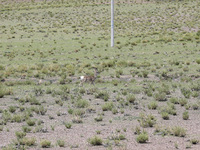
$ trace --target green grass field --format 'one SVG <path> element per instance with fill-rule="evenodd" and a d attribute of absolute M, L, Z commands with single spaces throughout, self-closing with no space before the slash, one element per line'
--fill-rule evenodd
<path fill-rule="evenodd" d="M 1 0 L 0 7 L 0 116 L 0 148 L 5 149 L 36 149 L 45 148 L 58 149 L 64 145 L 65 149 L 132 149 L 132 145 L 136 145 L 137 149 L 144 149 L 148 147 L 154 149 L 162 145 L 171 149 L 178 148 L 182 149 L 189 148 L 198 149 L 200 137 L 199 129 L 200 89 L 200 4 L 198 0 L 167 1 L 160 2 L 151 0 L 132 2 L 124 0 L 123 3 L 115 3 L 115 48 L 110 48 L 110 4 L 106 3 L 96 3 L 89 0 L 76 1 L 70 0 L 57 1 L 17 2 Z M 79 86 L 81 75 L 93 75 L 93 67 L 97 68 L 100 73 L 95 81 L 95 85 L 86 82 Z M 142 144 L 147 142 L 146 146 Z M 93 145 L 101 145 L 96 147 Z"/>

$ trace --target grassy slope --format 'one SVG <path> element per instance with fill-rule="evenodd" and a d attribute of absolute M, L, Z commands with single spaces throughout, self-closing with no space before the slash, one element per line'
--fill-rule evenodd
<path fill-rule="evenodd" d="M 121 94 L 125 91 L 136 94 L 137 100 L 141 100 L 141 97 L 147 96 L 144 93 L 146 88 L 151 86 L 157 90 L 152 93 L 159 92 L 159 89 L 167 85 L 171 90 L 171 96 L 180 97 L 184 97 L 180 91 L 183 87 L 190 88 L 199 80 L 199 65 L 197 61 L 199 58 L 200 38 L 199 33 L 200 23 L 199 12 L 200 4 L 197 0 L 193 2 L 163 3 L 133 4 L 129 5 L 125 4 L 116 5 L 115 10 L 115 48 L 110 48 L 110 5 L 78 5 L 74 3 L 49 3 L 45 4 L 41 3 L 30 4 L 22 3 L 3 5 L 1 6 L 0 25 L 0 57 L 1 68 L 6 68 L 0 70 L 1 77 L 7 79 L 6 86 L 8 86 L 12 80 L 18 81 L 22 74 L 26 74 L 29 80 L 37 80 L 41 78 L 59 81 L 66 75 L 71 80 L 70 73 L 73 72 L 72 76 L 77 77 L 84 72 L 91 73 L 90 66 L 96 65 L 102 71 L 100 75 L 104 78 L 108 77 L 109 81 L 101 79 L 106 83 L 97 83 L 99 90 L 106 88 L 110 95 L 110 101 L 114 101 L 116 96 L 120 94 L 125 100 L 125 96 Z M 39 88 L 34 84 L 30 85 L 26 85 L 15 82 L 12 87 L 15 94 L 7 98 L 12 102 L 11 98 L 16 97 L 24 98 L 25 95 L 34 94 L 34 88 Z M 131 83 L 120 78 L 121 82 L 117 86 L 113 86 L 113 80 L 118 71 L 122 71 L 129 79 L 133 79 Z M 44 90 L 48 88 L 58 91 L 63 86 L 57 83 L 53 84 L 47 83 L 47 87 L 43 84 L 38 87 Z M 77 98 L 77 85 L 68 83 L 69 88 L 75 90 L 69 94 Z M 55 98 L 43 96 L 39 99 L 47 99 L 47 104 L 44 104 L 45 107 L 53 103 Z M 189 99 L 193 103 L 199 102 L 199 98 L 191 96 Z M 12 103 L 7 104 L 3 102 L 2 108 L 5 109 Z M 147 71 L 149 78 L 142 77 L 144 71 Z M 91 86 L 86 84 L 84 89 L 93 90 Z M 73 106 L 71 102 L 66 102 L 66 106 Z M 142 105 L 147 106 L 145 101 L 138 102 Z M 154 99 L 154 97 L 147 97 L 149 101 Z M 163 79 L 162 75 L 167 75 L 167 79 Z M 116 102 L 115 106 L 121 106 Z M 127 88 L 123 85 L 128 84 Z M 133 63 L 132 66 L 127 64 Z M 160 79 L 158 83 L 156 79 Z"/>

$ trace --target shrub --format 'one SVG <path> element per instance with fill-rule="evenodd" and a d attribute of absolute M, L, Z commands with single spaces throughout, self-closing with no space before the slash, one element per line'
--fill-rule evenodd
<path fill-rule="evenodd" d="M 38 120 L 37 123 L 37 125 L 42 125 L 40 124 L 45 123 L 41 120 Z"/>
<path fill-rule="evenodd" d="M 178 98 L 172 97 L 171 99 L 170 97 L 170 102 L 174 104 L 179 104 L 179 102 Z"/>
<path fill-rule="evenodd" d="M 197 59 L 196 62 L 198 64 L 200 64 L 200 59 Z"/>
<path fill-rule="evenodd" d="M 192 91 L 196 91 L 196 92 L 200 91 L 200 80 L 196 82 L 191 85 L 191 89 Z"/>
<path fill-rule="evenodd" d="M 68 111 L 69 114 L 73 114 L 74 110 L 71 108 L 69 108 Z"/>
<path fill-rule="evenodd" d="M 20 106 L 19 108 L 22 113 L 25 109 L 23 106 Z"/>
<path fill-rule="evenodd" d="M 140 126 L 136 126 L 135 128 L 135 132 L 134 133 L 138 135 L 142 132 L 141 131 Z"/>
<path fill-rule="evenodd" d="M 190 96 L 192 93 L 190 89 L 186 88 L 181 88 L 181 91 L 185 98 L 190 98 Z"/>
<path fill-rule="evenodd" d="M 148 71 L 142 71 L 142 74 L 144 78 L 147 78 L 149 73 Z"/>
<path fill-rule="evenodd" d="M 139 143 L 146 143 L 148 141 L 149 137 L 147 133 L 143 131 L 142 133 L 137 136 L 136 141 Z"/>
<path fill-rule="evenodd" d="M 191 143 L 187 143 L 186 145 L 186 149 L 187 149 L 191 148 L 192 144 Z"/>
<path fill-rule="evenodd" d="M 65 141 L 63 140 L 57 140 L 57 143 L 59 147 L 65 147 Z"/>
<path fill-rule="evenodd" d="M 22 131 L 26 133 L 29 133 L 31 130 L 32 129 L 28 126 L 22 126 Z"/>
<path fill-rule="evenodd" d="M 67 65 L 66 68 L 67 68 L 67 72 L 69 76 L 73 76 L 75 74 L 75 70 L 74 66 L 70 65 Z"/>
<path fill-rule="evenodd" d="M 122 70 L 119 70 L 115 71 L 117 79 L 118 78 L 120 78 L 120 75 L 124 74 L 123 73 L 123 71 Z"/>
<path fill-rule="evenodd" d="M 199 105 L 197 104 L 193 104 L 192 107 L 193 110 L 198 110 L 199 109 Z"/>
<path fill-rule="evenodd" d="M 34 126 L 36 122 L 36 121 L 32 119 L 29 119 L 26 121 L 27 125 L 32 126 Z"/>
<path fill-rule="evenodd" d="M 115 86 L 119 86 L 117 85 L 121 82 L 117 80 L 112 80 L 112 82 L 111 83 Z"/>
<path fill-rule="evenodd" d="M 51 88 L 47 88 L 46 90 L 46 94 L 51 94 L 52 92 Z"/>
<path fill-rule="evenodd" d="M 109 97 L 109 93 L 106 91 L 102 91 L 98 92 L 95 96 L 95 98 L 100 98 L 104 100 L 104 101 L 108 101 Z"/>
<path fill-rule="evenodd" d="M 182 116 L 184 120 L 188 120 L 189 118 L 189 114 L 186 110 L 185 113 L 184 111 Z"/>
<path fill-rule="evenodd" d="M 101 134 L 101 131 L 99 130 L 96 131 L 97 134 Z"/>
<path fill-rule="evenodd" d="M 147 96 L 152 97 L 153 95 L 152 89 L 148 89 L 150 88 L 144 90 L 144 91 Z"/>
<path fill-rule="evenodd" d="M 158 101 L 166 101 L 167 99 L 166 98 L 166 94 L 163 92 L 159 93 L 161 92 L 157 93 L 154 95 L 155 100 Z"/>
<path fill-rule="evenodd" d="M 62 86 L 63 85 L 66 83 L 65 80 L 66 79 L 60 79 L 59 82 Z"/>
<path fill-rule="evenodd" d="M 165 112 L 172 115 L 176 115 L 177 113 L 175 108 L 173 104 L 172 103 L 168 103 L 168 105 L 167 106 L 163 106 L 159 108 L 159 112 L 161 113 Z"/>
<path fill-rule="evenodd" d="M 50 148 L 51 146 L 51 142 L 48 140 L 42 140 L 40 144 L 42 148 Z"/>
<path fill-rule="evenodd" d="M 157 109 L 158 105 L 159 104 L 155 101 L 154 101 L 150 102 L 150 104 L 148 106 L 148 108 L 153 110 Z"/>
<path fill-rule="evenodd" d="M 13 115 L 12 120 L 12 122 L 18 122 L 19 123 L 23 121 L 24 119 L 24 117 L 20 115 L 15 114 L 17 115 Z"/>
<path fill-rule="evenodd" d="M 79 91 L 80 94 L 83 94 L 87 91 L 83 88 L 81 88 Z"/>
<path fill-rule="evenodd" d="M 102 104 L 102 109 L 103 111 L 107 111 L 110 110 L 111 111 L 113 109 L 114 105 L 112 102 L 106 102 L 103 106 Z"/>
<path fill-rule="evenodd" d="M 169 120 L 169 114 L 166 112 L 162 112 L 161 114 L 163 119 L 165 120 Z"/>
<path fill-rule="evenodd" d="M 189 110 L 191 107 L 191 105 L 189 104 L 187 104 L 184 106 L 186 110 Z"/>
<path fill-rule="evenodd" d="M 171 129 L 173 130 L 171 131 L 172 135 L 180 137 L 185 137 L 186 134 L 186 130 L 184 128 L 177 126 Z"/>
<path fill-rule="evenodd" d="M 72 124 L 68 122 L 65 122 L 64 124 L 67 129 L 70 129 L 72 126 Z"/>
<path fill-rule="evenodd" d="M 120 60 L 122 61 L 118 61 L 116 64 L 117 66 L 122 67 L 126 67 L 127 66 L 127 62 L 124 60 Z"/>
<path fill-rule="evenodd" d="M 23 138 L 19 141 L 20 145 L 32 146 L 36 144 L 36 139 L 34 138 L 29 138 L 25 137 Z"/>
<path fill-rule="evenodd" d="M 199 92 L 195 91 L 192 93 L 193 98 L 194 97 L 198 97 L 200 95 Z"/>
<path fill-rule="evenodd" d="M 118 112 L 119 111 L 115 108 L 113 108 L 112 111 L 113 114 L 117 114 Z"/>
<path fill-rule="evenodd" d="M 61 100 L 57 99 L 56 98 L 55 103 L 61 106 L 63 106 L 64 102 Z"/>
<path fill-rule="evenodd" d="M 187 99 L 183 98 L 179 99 L 179 102 L 181 106 L 185 106 L 188 102 Z"/>
<path fill-rule="evenodd" d="M 122 93 L 123 95 L 127 95 L 128 94 L 128 90 L 126 89 L 122 89 Z"/>
<path fill-rule="evenodd" d="M 83 116 L 85 114 L 85 110 L 83 109 L 75 109 L 73 112 L 74 115 L 77 116 Z"/>
<path fill-rule="evenodd" d="M 0 125 L 0 131 L 3 131 L 4 126 L 2 125 Z"/>
<path fill-rule="evenodd" d="M 61 89 L 64 93 L 68 93 L 69 95 L 70 91 L 70 87 L 69 89 L 68 85 L 65 85 L 61 87 Z"/>
<path fill-rule="evenodd" d="M 142 127 L 153 127 L 156 123 L 156 119 L 153 115 L 149 114 L 151 115 L 146 115 L 143 113 L 140 114 L 140 119 L 138 119 L 138 121 Z"/>
<path fill-rule="evenodd" d="M 0 70 L 5 70 L 5 67 L 1 65 L 0 66 Z"/>
<path fill-rule="evenodd" d="M 86 100 L 81 99 L 77 101 L 75 105 L 76 105 L 77 108 L 85 108 L 89 106 L 89 102 Z"/>
<path fill-rule="evenodd" d="M 99 122 L 103 120 L 103 118 L 100 114 L 100 116 L 94 118 L 95 121 Z"/>
<path fill-rule="evenodd" d="M 133 103 L 134 103 L 136 99 L 134 95 L 128 95 L 126 98 L 128 102 Z"/>
<path fill-rule="evenodd" d="M 26 133 L 24 132 L 16 131 L 15 134 L 18 139 L 20 139 L 26 136 Z"/>
<path fill-rule="evenodd" d="M 2 89 L 4 88 L 0 86 L 0 98 L 3 98 L 6 94 L 5 89 Z"/>
<path fill-rule="evenodd" d="M 112 140 L 125 140 L 125 138 L 126 140 L 125 135 L 121 134 L 117 135 L 112 136 Z"/>
<path fill-rule="evenodd" d="M 190 143 L 194 144 L 198 144 L 199 142 L 199 140 L 195 138 L 194 138 L 190 140 Z"/>
<path fill-rule="evenodd" d="M 75 116 L 72 120 L 73 123 L 79 123 L 77 124 L 82 123 L 83 123 L 82 119 L 78 116 Z"/>
<path fill-rule="evenodd" d="M 96 136 L 95 137 L 88 139 L 88 141 L 91 145 L 95 146 L 100 145 L 102 145 L 103 141 L 100 137 Z"/>
<path fill-rule="evenodd" d="M 155 129 L 154 133 L 160 135 L 161 134 L 163 136 L 170 134 L 170 132 L 168 128 L 163 128 L 160 126 L 156 125 L 155 128 Z"/>
<path fill-rule="evenodd" d="M 16 111 L 17 107 L 15 106 L 9 106 L 9 109 L 8 110 L 12 113 L 14 113 Z"/>
<path fill-rule="evenodd" d="M 42 104 L 38 101 L 40 100 L 37 100 L 35 96 L 29 95 L 31 96 L 26 97 L 26 101 L 30 102 L 31 105 L 40 105 Z"/>
<path fill-rule="evenodd" d="M 43 91 L 41 87 L 37 88 L 34 88 L 34 92 L 36 96 L 39 96 L 43 94 Z"/>
<path fill-rule="evenodd" d="M 12 119 L 12 117 L 10 113 L 6 111 L 4 111 L 2 115 L 2 120 L 3 118 L 4 122 L 7 122 Z"/>
<path fill-rule="evenodd" d="M 46 107 L 45 109 L 44 106 L 38 106 L 40 107 L 36 107 L 34 111 L 38 114 L 43 115 L 45 115 L 47 111 Z"/>
<path fill-rule="evenodd" d="M 0 120 L 0 125 L 6 125 L 6 121 L 5 121 L 1 119 Z"/>
<path fill-rule="evenodd" d="M 51 120 L 55 118 L 51 115 L 49 115 L 49 119 Z"/>

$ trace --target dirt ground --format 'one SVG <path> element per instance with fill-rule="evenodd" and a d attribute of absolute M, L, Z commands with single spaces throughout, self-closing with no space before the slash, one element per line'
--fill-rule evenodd
<path fill-rule="evenodd" d="M 39 145 L 40 141 L 44 139 L 51 141 L 53 146 L 48 149 L 75 149 L 82 150 L 87 149 L 94 150 L 92 149 L 102 150 L 111 148 L 115 150 L 127 149 L 130 150 L 150 150 L 154 149 L 157 150 L 162 149 L 166 150 L 173 149 L 186 149 L 187 145 L 191 145 L 189 141 L 193 138 L 199 138 L 200 134 L 200 110 L 189 110 L 189 120 L 182 120 L 182 113 L 184 112 L 184 108 L 178 105 L 176 106 L 177 114 L 176 116 L 170 116 L 170 120 L 163 120 L 157 110 L 149 110 L 146 105 L 144 108 L 145 103 L 148 103 L 148 98 L 141 94 L 136 96 L 140 100 L 137 105 L 129 106 L 132 108 L 126 108 L 125 113 L 118 113 L 114 115 L 112 112 L 108 111 L 103 112 L 103 117 L 103 121 L 97 122 L 93 119 L 99 115 L 96 114 L 102 113 L 101 106 L 104 102 L 102 99 L 97 99 L 92 95 L 84 94 L 82 99 L 87 99 L 90 101 L 90 105 L 96 110 L 89 112 L 89 108 L 86 112 L 82 117 L 83 123 L 78 124 L 74 123 L 73 124 L 71 129 L 67 129 L 64 125 L 64 122 L 72 122 L 75 116 L 68 114 L 68 104 L 64 104 L 61 108 L 57 105 L 53 104 L 55 99 L 48 95 L 44 95 L 38 98 L 46 100 L 47 113 L 43 116 L 35 114 L 33 117 L 44 121 L 43 126 L 40 132 L 34 132 L 34 127 L 32 128 L 32 132 L 28 133 L 26 137 L 36 137 L 38 146 L 29 149 L 42 149 Z M 160 132 L 155 134 L 155 128 L 144 128 L 144 130 L 148 132 L 149 138 L 148 142 L 144 144 L 140 144 L 136 142 L 135 128 L 140 125 L 138 121 L 141 112 L 144 112 L 146 114 L 151 114 L 156 117 L 157 121 L 157 125 L 167 128 L 178 126 L 183 127 L 187 133 L 185 137 L 177 137 L 169 135 L 163 137 Z M 0 132 L 1 141 L 0 146 L 1 147 L 8 145 L 12 140 L 16 139 L 15 135 L 15 131 L 19 131 L 22 126 L 26 124 L 25 122 L 21 123 L 9 123 L 6 125 L 4 130 Z M 92 137 L 97 134 L 97 130 L 101 132 L 98 136 L 102 138 L 104 142 L 102 146 L 92 146 L 88 143 L 88 139 Z M 7 96 L 3 98 L 2 97 L 0 102 L 1 110 L 5 108 L 9 105 L 15 102 L 15 96 Z M 118 141 L 112 140 L 113 137 L 122 133 L 125 136 L 125 140 Z M 60 148 L 56 143 L 57 139 L 63 139 L 66 144 L 64 148 Z M 124 81 L 128 81 L 132 78 L 129 76 L 121 76 L 120 80 Z M 200 147 L 199 143 L 198 145 L 192 145 L 190 149 L 198 150 Z M 153 76 L 149 76 L 148 80 L 153 80 L 158 81 L 160 80 Z M 49 79 L 44 82 L 51 80 L 55 82 L 52 84 L 58 84 L 56 79 Z M 144 79 L 135 77 L 137 78 L 139 84 Z M 159 102 L 159 106 L 165 105 L 165 102 Z M 110 77 L 104 77 L 104 80 L 110 80 Z M 61 112 L 61 116 L 57 116 L 56 112 Z M 77 82 L 77 78 L 73 78 L 73 82 Z M 49 116 L 53 116 L 53 119 L 49 119 Z M 94 86 L 98 88 L 98 83 Z M 105 90 L 108 88 L 104 87 L 103 89 Z M 25 93 L 31 92 L 27 90 Z M 52 126 L 54 126 L 54 130 L 52 130 Z"/>

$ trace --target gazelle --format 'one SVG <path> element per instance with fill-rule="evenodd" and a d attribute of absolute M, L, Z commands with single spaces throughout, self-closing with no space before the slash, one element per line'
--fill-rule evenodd
<path fill-rule="evenodd" d="M 84 82 L 89 82 L 94 85 L 94 81 L 95 81 L 99 73 L 97 69 L 98 68 L 94 68 L 94 75 L 92 75 L 80 76 L 80 78 L 81 82 L 80 82 L 79 86 L 82 86 Z"/>

